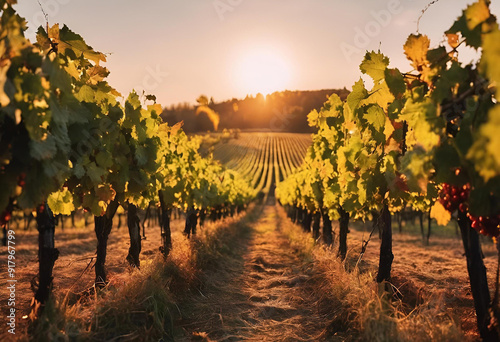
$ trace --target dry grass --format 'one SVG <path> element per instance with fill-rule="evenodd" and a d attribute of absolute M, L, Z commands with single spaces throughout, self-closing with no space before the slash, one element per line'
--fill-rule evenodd
<path fill-rule="evenodd" d="M 164 260 L 156 254 L 158 241 L 147 239 L 148 244 L 155 242 L 143 252 L 141 270 L 124 268 L 122 257 L 115 260 L 109 286 L 97 296 L 91 295 L 75 300 L 73 292 L 61 286 L 55 301 L 48 304 L 38 324 L 30 334 L 30 339 L 37 341 L 95 341 L 205 340 L 245 340 L 296 341 L 342 340 L 389 341 L 463 341 L 464 337 L 456 321 L 443 306 L 445 291 L 425 289 L 412 277 L 399 273 L 394 277 L 395 291 L 400 290 L 399 299 L 382 291 L 374 281 L 375 269 L 372 262 L 362 262 L 362 272 L 355 268 L 356 249 L 351 249 L 345 264 L 336 259 L 336 252 L 317 243 L 307 234 L 287 220 L 282 210 L 278 208 L 276 217 L 270 214 L 274 209 L 261 212 L 262 207 L 254 207 L 247 215 L 208 225 L 200 230 L 196 238 L 188 240 L 175 228 L 173 235 L 173 249 L 168 259 Z M 126 253 L 127 244 L 122 241 L 110 250 L 110 256 Z M 277 222 L 286 239 L 274 232 Z M 28 335 L 18 336 L 18 340 L 28 340 Z"/>
<path fill-rule="evenodd" d="M 439 293 L 429 298 L 422 304 L 412 305 L 408 303 L 407 298 L 387 293 L 382 286 L 375 282 L 375 272 L 374 268 L 361 271 L 348 265 L 355 264 L 353 256 L 348 256 L 346 263 L 342 263 L 336 256 L 336 252 L 321 244 L 315 244 L 308 234 L 287 220 L 284 212 L 280 209 L 281 223 L 280 230 L 289 238 L 292 246 L 297 249 L 304 258 L 311 260 L 317 272 L 317 290 L 323 297 L 323 301 L 328 302 L 330 307 L 336 308 L 331 326 L 329 330 L 329 334 L 344 334 L 349 339 L 359 339 L 367 341 L 463 341 L 464 337 L 456 320 L 448 314 L 444 306 L 444 300 Z M 393 293 L 398 295 L 398 289 L 394 287 Z"/>
<path fill-rule="evenodd" d="M 231 250 L 230 245 L 236 236 L 246 233 L 240 229 L 247 226 L 238 223 L 247 219 L 244 214 L 213 224 L 209 223 L 191 240 L 186 239 L 180 232 L 173 233 L 173 249 L 166 260 L 157 254 L 148 258 L 142 257 L 141 269 L 131 269 L 127 272 L 112 277 L 108 286 L 97 294 L 84 296 L 75 303 L 69 304 L 68 296 L 56 297 L 47 304 L 36 325 L 32 325 L 29 334 L 30 340 L 41 341 L 150 341 L 157 340 L 172 341 L 176 333 L 174 323 L 182 314 L 177 304 L 178 297 L 198 286 L 201 272 L 214 266 Z M 28 336 L 24 335 L 22 339 L 28 340 Z"/>
<path fill-rule="evenodd" d="M 198 293 L 194 292 L 182 302 L 183 318 L 179 323 L 185 330 L 184 336 L 179 336 L 178 341 L 202 340 L 225 341 L 288 341 L 292 342 L 325 340 L 321 335 L 329 321 L 328 316 L 333 307 L 324 307 L 325 310 L 318 310 L 315 285 L 311 278 L 309 263 L 300 259 L 283 235 L 277 231 L 278 220 L 275 206 L 264 206 L 258 220 L 249 223 L 251 234 L 247 238 L 231 240 L 231 252 L 221 259 L 218 267 L 203 274 L 203 286 L 199 288 Z"/>

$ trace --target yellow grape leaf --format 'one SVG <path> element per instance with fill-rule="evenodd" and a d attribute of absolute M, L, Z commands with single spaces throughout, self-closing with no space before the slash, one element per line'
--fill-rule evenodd
<path fill-rule="evenodd" d="M 80 72 L 77 67 L 74 61 L 71 60 L 70 59 L 65 67 L 66 72 L 74 78 L 78 80 L 80 79 Z M 93 83 L 91 84 L 95 84 L 97 83 Z"/>
<path fill-rule="evenodd" d="M 73 196 L 71 192 L 66 188 L 64 189 L 53 193 L 48 196 L 47 201 L 49 206 L 55 215 L 61 214 L 64 215 L 70 215 L 75 209 L 73 201 Z"/>
<path fill-rule="evenodd" d="M 389 64 L 389 58 L 385 56 L 381 53 L 377 53 L 373 51 L 371 52 L 367 52 L 365 56 L 363 61 L 360 66 L 360 70 L 371 77 L 375 83 L 379 83 L 380 81 L 384 79 L 384 74 L 385 70 Z"/>
<path fill-rule="evenodd" d="M 0 67 L 0 105 L 1 107 L 5 107 L 10 103 L 10 99 L 4 91 L 6 82 L 7 82 L 7 72 L 9 69 L 10 65 L 10 61 L 6 61 L 4 66 Z"/>
<path fill-rule="evenodd" d="M 447 210 L 444 207 L 438 200 L 433 206 L 431 209 L 431 214 L 430 212 L 431 218 L 432 218 L 436 219 L 437 223 L 442 226 L 446 226 L 449 222 L 451 218 L 451 213 Z"/>
<path fill-rule="evenodd" d="M 366 99 L 360 102 L 361 105 L 373 103 L 378 104 L 385 111 L 387 111 L 388 105 L 394 101 L 394 96 L 391 92 L 386 82 L 381 83 L 377 84 L 372 88 L 370 92 L 370 96 Z"/>
<path fill-rule="evenodd" d="M 95 65 L 87 70 L 87 74 L 89 78 L 89 82 L 93 85 L 95 85 L 102 81 L 109 75 L 109 71 L 104 67 L 97 65 Z"/>
<path fill-rule="evenodd" d="M 479 67 L 479 70 L 489 78 L 491 82 L 497 82 L 496 90 L 496 94 L 497 98 L 500 98 L 500 86 L 497 85 L 500 83 L 500 63 L 497 62 L 500 56 L 500 44 L 498 43 L 500 40 L 500 30 L 496 29 L 491 32 L 484 35 L 483 51 Z"/>
<path fill-rule="evenodd" d="M 408 38 L 404 46 L 405 54 L 409 60 L 413 62 L 412 64 L 415 69 L 420 71 L 422 66 L 427 63 L 427 52 L 429 48 L 430 44 L 429 38 L 425 35 L 418 34 L 418 35 L 411 34 Z"/>
<path fill-rule="evenodd" d="M 124 214 L 125 212 L 125 208 L 124 210 L 123 206 L 119 205 L 117 209 L 116 214 Z"/>
<path fill-rule="evenodd" d="M 171 127 L 171 135 L 176 135 L 177 133 L 182 127 L 184 123 L 185 122 L 181 121 L 177 123 Z"/>
<path fill-rule="evenodd" d="M 385 123 L 384 134 L 386 138 L 386 141 L 389 140 L 389 139 L 395 130 L 395 129 L 392 123 L 388 117 L 386 117 Z"/>
<path fill-rule="evenodd" d="M 344 123 L 344 126 L 347 131 L 351 134 L 354 133 L 357 129 L 357 127 L 354 121 L 348 120 L 347 119 Z"/>
<path fill-rule="evenodd" d="M 458 46 L 459 42 L 459 37 L 457 34 L 453 33 L 450 33 L 446 34 L 448 42 L 451 48 L 455 48 Z"/>
<path fill-rule="evenodd" d="M 156 104 L 146 106 L 148 107 L 146 108 L 151 112 L 155 111 L 157 115 L 159 115 L 161 114 L 163 110 L 161 104 L 158 104 L 154 103 Z"/>
<path fill-rule="evenodd" d="M 490 12 L 488 6 L 484 0 L 479 0 L 479 1 L 469 6 L 468 7 L 465 12 L 465 15 L 467 23 L 467 27 L 472 31 L 476 26 L 480 24 L 486 20 L 490 17 Z"/>
<path fill-rule="evenodd" d="M 396 139 L 390 138 L 387 142 L 384 148 L 385 155 L 393 151 L 400 151 L 400 143 L 395 140 Z"/>
<path fill-rule="evenodd" d="M 318 127 L 319 121 L 319 114 L 317 110 L 315 109 L 314 109 L 307 115 L 308 125 L 311 127 Z"/>
<path fill-rule="evenodd" d="M 498 130 L 500 126 L 500 105 L 496 105 L 489 113 L 489 120 L 481 129 L 481 133 L 488 138 L 489 142 L 488 141 L 487 149 L 494 157 L 498 165 L 500 165 L 500 137 L 498 133 Z"/>

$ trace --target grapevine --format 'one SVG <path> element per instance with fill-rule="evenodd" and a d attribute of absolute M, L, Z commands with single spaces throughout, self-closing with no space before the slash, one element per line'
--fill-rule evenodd
<path fill-rule="evenodd" d="M 496 102 L 500 94 L 498 86 L 500 75 L 498 66 L 500 33 L 496 19 L 489 11 L 489 1 L 480 0 L 465 9 L 462 14 L 446 33 L 447 42 L 430 49 L 430 40 L 423 34 L 410 34 L 404 46 L 404 51 L 414 70 L 405 74 L 389 67 L 389 59 L 379 52 L 368 52 L 360 66 L 361 72 L 370 76 L 374 84 L 372 89 L 366 89 L 363 80 L 356 81 L 345 103 L 333 95 L 319 112 L 315 110 L 309 114 L 309 125 L 318 128 L 303 166 L 282 183 L 277 190 L 278 198 L 283 205 L 307 211 L 316 210 L 328 211 L 330 220 L 342 218 L 341 213 L 348 212 L 353 218 L 366 219 L 377 218 L 377 222 L 383 222 L 378 280 L 389 280 L 392 260 L 390 214 L 409 206 L 421 211 L 431 210 L 431 216 L 445 225 L 456 212 L 462 235 L 481 337 L 488 339 L 499 338 L 490 324 L 490 300 L 484 265 L 476 232 L 494 237 L 500 234 L 500 181 L 500 142 L 498 138 L 500 105 Z M 460 62 L 458 48 L 461 44 L 480 51 L 480 62 L 465 65 Z M 311 198 L 309 188 L 319 180 L 322 184 L 319 195 Z M 313 208 L 309 208 L 310 198 L 318 199 Z"/>

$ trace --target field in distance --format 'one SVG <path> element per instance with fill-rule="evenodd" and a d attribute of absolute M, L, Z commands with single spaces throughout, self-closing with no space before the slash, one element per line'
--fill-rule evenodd
<path fill-rule="evenodd" d="M 273 194 L 276 185 L 295 171 L 302 163 L 308 148 L 312 144 L 311 134 L 274 132 L 241 132 L 234 131 L 223 133 L 211 133 L 204 136 L 204 152 L 212 151 L 215 158 L 227 167 L 236 170 L 247 178 L 263 199 L 267 201 L 268 196 Z"/>

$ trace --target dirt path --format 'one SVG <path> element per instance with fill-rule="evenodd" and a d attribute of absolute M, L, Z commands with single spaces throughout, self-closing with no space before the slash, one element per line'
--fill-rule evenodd
<path fill-rule="evenodd" d="M 319 314 L 311 284 L 311 269 L 295 255 L 287 240 L 278 230 L 279 224 L 275 206 L 265 206 L 257 221 L 251 224 L 252 232 L 249 237 L 235 243 L 233 247 L 235 251 L 234 257 L 225 259 L 218 269 L 203 280 L 205 284 L 199 294 L 186 299 L 190 302 L 182 305 L 189 307 L 189 312 L 180 323 L 185 331 L 185 336 L 180 340 L 253 341 L 319 341 L 327 320 Z"/>

